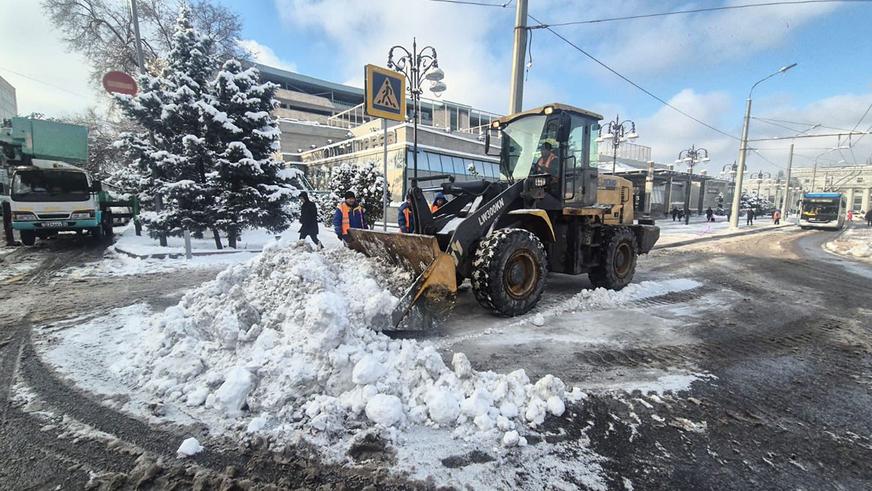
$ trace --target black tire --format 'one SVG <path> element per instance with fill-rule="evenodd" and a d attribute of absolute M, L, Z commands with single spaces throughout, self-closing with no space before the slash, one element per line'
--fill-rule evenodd
<path fill-rule="evenodd" d="M 21 242 L 27 246 L 31 246 L 35 245 L 36 235 L 34 231 L 30 230 L 21 230 L 20 233 Z"/>
<path fill-rule="evenodd" d="M 532 233 L 523 229 L 508 228 L 496 230 L 482 240 L 476 251 L 473 262 L 473 271 L 470 279 L 475 297 L 484 308 L 503 316 L 516 316 L 526 313 L 538 303 L 544 290 L 547 272 L 547 258 L 541 241 Z"/>
<path fill-rule="evenodd" d="M 113 220 L 111 211 L 107 210 L 104 214 L 103 212 L 100 226 L 102 229 L 102 237 L 104 240 L 111 241 L 114 233 L 113 226 Z"/>
<path fill-rule="evenodd" d="M 615 227 L 607 231 L 603 241 L 603 247 L 600 254 L 600 264 L 589 273 L 589 278 L 594 287 L 601 287 L 613 290 L 620 290 L 630 283 L 634 275 L 638 256 L 638 247 L 635 236 L 631 230 L 625 227 Z"/>

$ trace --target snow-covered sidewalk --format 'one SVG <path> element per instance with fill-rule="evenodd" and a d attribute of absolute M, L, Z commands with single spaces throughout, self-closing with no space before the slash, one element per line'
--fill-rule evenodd
<path fill-rule="evenodd" d="M 704 217 L 691 217 L 691 221 L 687 225 L 683 222 L 673 221 L 669 218 L 658 220 L 655 224 L 660 227 L 661 234 L 656 246 L 663 246 L 698 239 L 726 236 L 750 231 L 777 227 L 769 217 L 756 219 L 753 225 L 745 225 L 745 217 L 740 217 L 739 230 L 730 229 L 728 220 L 724 217 L 716 217 L 716 222 L 706 222 Z M 781 225 L 786 225 L 787 221 L 782 220 Z"/>
<path fill-rule="evenodd" d="M 866 261 L 872 262 L 872 228 L 862 224 L 851 223 L 845 231 L 832 240 L 825 244 L 826 250 L 836 254 Z"/>

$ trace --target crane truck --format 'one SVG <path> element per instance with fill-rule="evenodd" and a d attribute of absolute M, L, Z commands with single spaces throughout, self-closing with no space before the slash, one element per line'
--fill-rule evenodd
<path fill-rule="evenodd" d="M 434 316 L 449 312 L 454 305 L 459 283 L 468 278 L 478 304 L 500 316 L 524 315 L 538 303 L 545 289 L 547 272 L 588 275 L 593 286 L 618 290 L 632 282 L 639 254 L 649 253 L 660 236 L 659 228 L 649 219 L 634 220 L 632 183 L 616 175 L 601 175 L 591 161 L 601 115 L 568 105 L 556 103 L 493 120 L 485 139 L 485 154 L 497 141 L 502 179 L 498 182 L 476 181 L 441 183 L 440 191 L 453 198 L 432 214 L 420 183 L 450 176 L 432 176 L 410 182 L 415 233 L 403 234 L 351 229 L 351 247 L 369 256 L 379 257 L 413 273 L 414 282 L 403 295 L 392 317 L 394 329 L 407 328 L 404 322 L 414 307 L 429 326 Z"/>

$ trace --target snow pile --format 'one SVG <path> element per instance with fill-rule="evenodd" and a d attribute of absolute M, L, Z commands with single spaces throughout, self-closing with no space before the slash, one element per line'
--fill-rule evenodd
<path fill-rule="evenodd" d="M 565 411 L 565 400 L 578 401 L 583 394 L 576 389 L 568 393 L 562 380 L 549 375 L 533 383 L 521 369 L 508 374 L 474 371 L 464 354 L 456 353 L 449 368 L 431 343 L 412 340 L 393 340 L 373 329 L 385 324 L 398 299 L 389 291 L 393 282 L 408 284 L 402 274 L 344 248 L 319 252 L 300 242 L 269 247 L 256 260 L 230 267 L 212 281 L 187 294 L 178 305 L 153 318 L 131 358 L 118 361 L 112 368 L 129 384 L 145 389 L 166 401 L 188 406 L 192 414 L 228 429 L 291 436 L 299 430 L 328 437 L 341 437 L 351 429 L 376 425 L 398 429 L 418 425 L 455 430 L 452 435 L 469 441 L 484 440 L 509 446 L 524 445 L 523 429 L 541 424 L 549 414 L 559 416 Z"/>
<path fill-rule="evenodd" d="M 826 249 L 836 254 L 858 258 L 872 258 L 872 228 L 866 227 L 851 227 L 835 239 L 825 244 Z"/>

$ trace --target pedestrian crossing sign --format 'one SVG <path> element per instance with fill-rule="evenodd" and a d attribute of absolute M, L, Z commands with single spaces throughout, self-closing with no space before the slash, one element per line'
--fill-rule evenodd
<path fill-rule="evenodd" d="M 373 65 L 365 65 L 365 89 L 366 115 L 397 121 L 404 121 L 406 114 L 405 78 L 402 73 Z"/>

